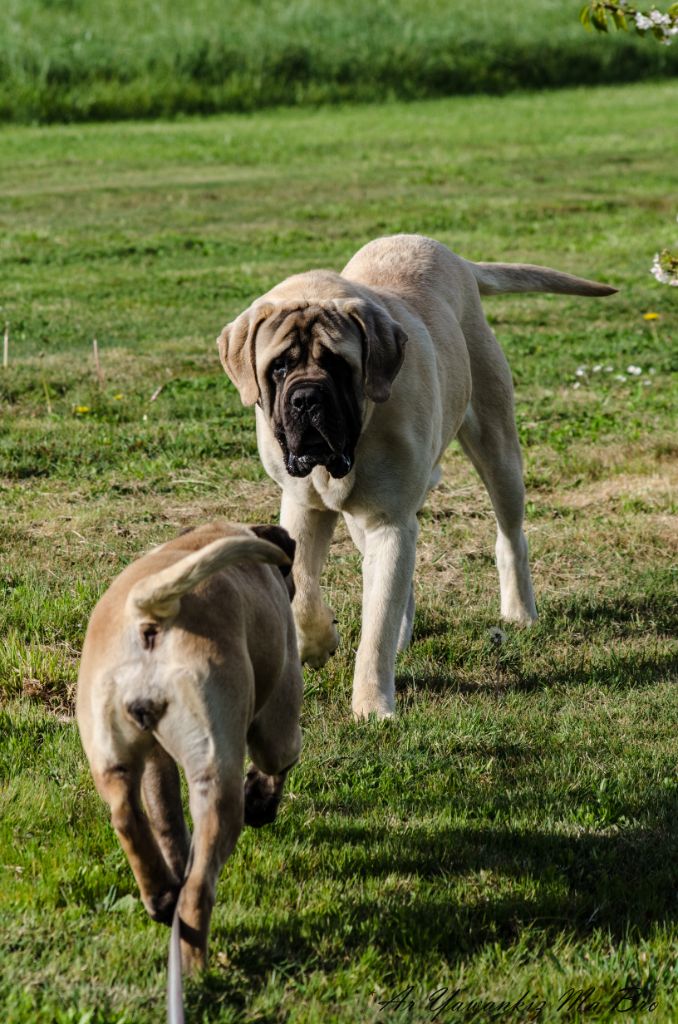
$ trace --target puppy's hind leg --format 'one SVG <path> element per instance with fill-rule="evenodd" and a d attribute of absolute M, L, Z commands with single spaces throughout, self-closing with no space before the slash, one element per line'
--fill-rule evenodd
<path fill-rule="evenodd" d="M 256 827 L 272 823 L 275 819 L 282 796 L 285 780 L 290 769 L 298 759 L 301 747 L 301 733 L 299 723 L 303 683 L 295 646 L 292 641 L 289 652 L 288 665 L 268 700 L 252 722 L 247 737 L 248 749 L 253 761 L 247 773 L 244 792 L 245 801 L 244 812 L 245 824 Z"/>
<path fill-rule="evenodd" d="M 189 849 L 190 837 L 187 829 L 182 806 L 179 772 L 173 759 L 159 744 L 155 744 L 146 760 L 142 781 L 142 793 L 145 809 L 157 842 L 170 869 L 178 882 L 183 881 Z"/>
<path fill-rule="evenodd" d="M 200 687 L 183 687 L 185 700 L 170 706 L 158 726 L 157 735 L 162 744 L 183 767 L 188 785 L 193 834 L 187 874 L 179 897 L 178 910 L 180 919 L 182 962 L 183 970 L 189 974 L 206 967 L 209 925 L 216 896 L 216 886 L 220 870 L 236 844 L 243 822 L 242 766 L 244 761 L 247 705 L 235 695 L 252 687 L 250 666 L 230 663 L 233 680 L 217 673 L 202 679 Z"/>
<path fill-rule="evenodd" d="M 182 946 L 182 967 L 189 974 L 206 967 L 209 926 L 216 897 L 216 885 L 221 868 L 234 849 L 243 824 L 243 797 L 241 768 L 244 749 L 237 770 L 233 766 L 226 772 L 206 766 L 196 773 L 189 770 L 190 805 L 194 828 L 189 870 L 179 900 Z"/>
<path fill-rule="evenodd" d="M 98 791 L 111 808 L 111 822 L 126 854 L 139 888 L 143 903 L 153 920 L 170 925 L 180 887 L 180 880 L 169 868 L 156 840 L 147 817 L 143 812 L 140 801 L 140 791 L 142 766 L 138 761 L 122 758 L 103 765 L 92 764 L 93 775 Z"/>
<path fill-rule="evenodd" d="M 493 505 L 497 522 L 496 560 L 499 575 L 502 617 L 506 620 L 528 625 L 537 615 L 529 566 L 527 542 L 523 532 L 524 504 L 524 490 L 521 455 L 509 390 L 505 387 L 502 391 L 503 402 L 494 400 L 492 393 L 484 393 L 482 405 L 470 406 L 458 435 L 462 447 L 473 463 L 486 487 Z"/>

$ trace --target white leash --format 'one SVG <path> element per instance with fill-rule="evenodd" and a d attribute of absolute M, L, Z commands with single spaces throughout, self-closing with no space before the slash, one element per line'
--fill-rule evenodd
<path fill-rule="evenodd" d="M 179 912 L 180 893 L 179 892 L 173 915 L 168 955 L 167 982 L 167 1018 L 168 1024 L 185 1024 L 183 992 L 183 981 L 181 961 L 180 921 Z M 184 883 L 192 867 L 194 849 L 191 841 L 186 863 Z"/>
<path fill-rule="evenodd" d="M 168 1024 L 185 1024 L 183 996 L 183 982 L 181 966 L 180 921 L 178 909 L 179 900 L 174 910 L 170 939 L 168 959 L 167 998 L 167 1018 Z"/>

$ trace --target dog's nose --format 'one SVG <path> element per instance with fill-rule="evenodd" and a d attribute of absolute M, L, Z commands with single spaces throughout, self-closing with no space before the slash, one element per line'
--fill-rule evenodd
<path fill-rule="evenodd" d="M 300 413 L 306 412 L 310 413 L 312 409 L 320 404 L 316 388 L 309 386 L 301 386 L 294 391 L 290 398 L 291 405 L 295 412 Z"/>

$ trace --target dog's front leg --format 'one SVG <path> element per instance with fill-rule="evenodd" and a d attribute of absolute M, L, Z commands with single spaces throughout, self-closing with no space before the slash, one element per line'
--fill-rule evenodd
<path fill-rule="evenodd" d="M 392 716 L 394 709 L 395 687 L 395 660 L 400 631 L 411 591 L 418 529 L 417 519 L 413 519 L 402 524 L 364 525 L 363 596 L 362 633 L 356 660 L 352 705 L 355 718 L 363 718 L 373 714 L 380 718 Z"/>
<path fill-rule="evenodd" d="M 292 607 L 294 615 L 300 659 L 315 668 L 321 667 L 335 651 L 339 641 L 332 610 L 323 602 L 320 587 L 320 577 L 328 552 L 337 517 L 335 512 L 304 507 L 283 492 L 281 511 L 281 524 L 297 543 L 293 572 L 296 591 Z"/>
<path fill-rule="evenodd" d="M 397 646 L 398 652 L 406 650 L 411 641 L 413 630 L 415 611 L 415 600 L 414 587 L 412 583 L 409 593 L 404 615 L 400 625 Z M 365 532 L 354 517 L 344 512 L 345 522 L 354 543 L 363 557 L 365 553 Z"/>

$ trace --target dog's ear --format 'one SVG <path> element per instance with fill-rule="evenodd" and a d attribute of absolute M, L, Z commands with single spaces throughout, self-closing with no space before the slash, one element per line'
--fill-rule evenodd
<path fill-rule="evenodd" d="M 249 527 L 257 536 L 279 546 L 293 563 L 296 547 L 296 542 L 289 534 L 286 529 L 278 525 L 269 524 L 255 525 Z M 281 571 L 285 573 L 290 571 L 291 566 L 280 566 Z"/>
<path fill-rule="evenodd" d="M 247 406 L 255 404 L 261 395 L 256 372 L 256 337 L 260 326 L 271 314 L 274 308 L 272 302 L 252 306 L 241 314 L 232 322 L 226 325 L 217 340 L 220 358 L 225 371 L 239 392 L 243 405 Z"/>
<path fill-rule="evenodd" d="M 293 563 L 296 547 L 296 542 L 283 527 L 276 525 L 254 525 L 249 528 L 258 536 L 280 547 Z M 292 573 L 292 565 L 278 566 L 281 573 L 286 579 L 287 588 L 290 595 L 290 601 L 294 596 L 295 588 Z"/>
<path fill-rule="evenodd" d="M 355 321 L 360 329 L 365 347 L 365 392 L 372 401 L 379 403 L 385 402 L 390 396 L 392 383 L 400 369 L 404 358 L 404 347 L 408 336 L 399 323 L 392 318 L 385 309 L 368 300 L 351 299 L 342 305 L 342 310 Z"/>

